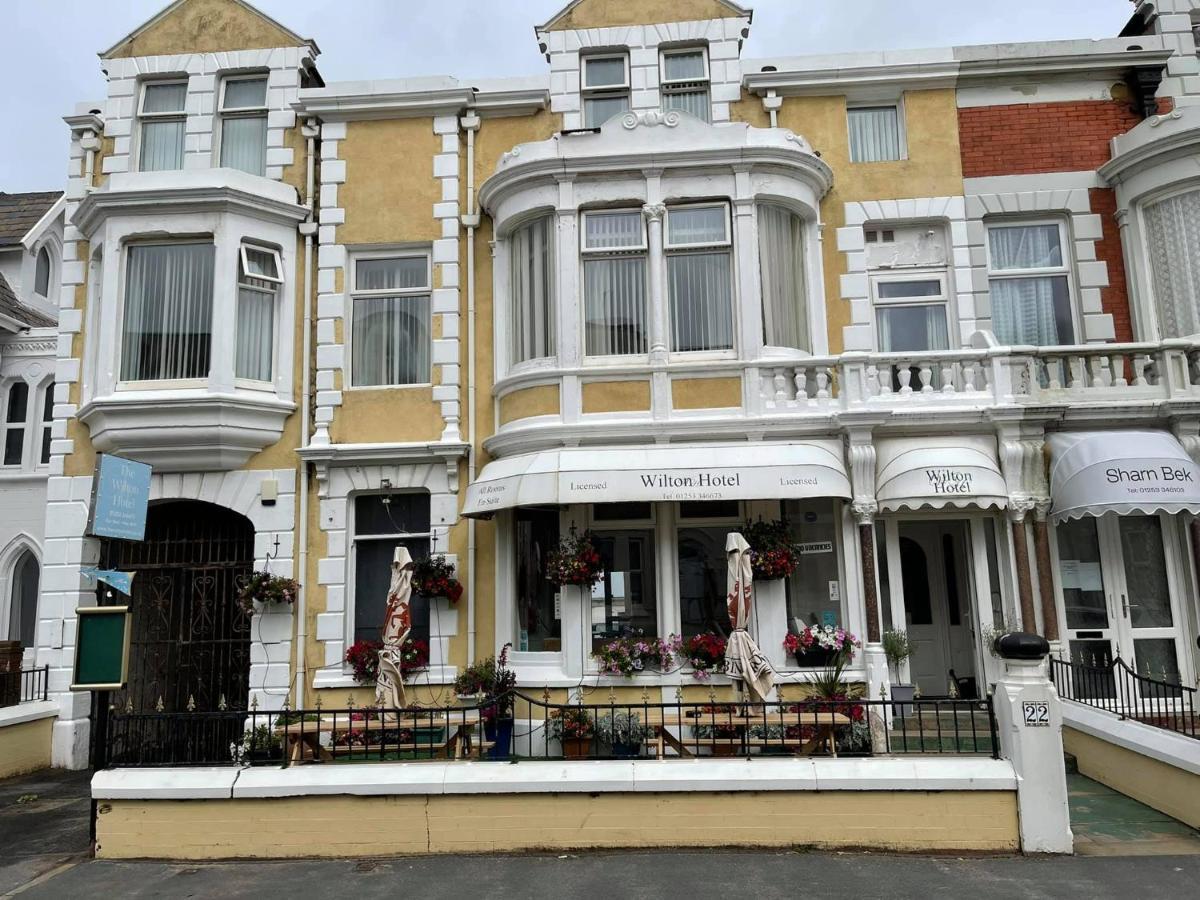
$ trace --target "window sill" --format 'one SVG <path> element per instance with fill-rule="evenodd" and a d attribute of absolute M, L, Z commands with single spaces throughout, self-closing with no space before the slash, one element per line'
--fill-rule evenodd
<path fill-rule="evenodd" d="M 432 382 L 422 382 L 422 383 L 383 385 L 350 385 L 342 389 L 346 392 L 354 393 L 359 392 L 404 390 L 417 389 L 430 389 L 434 386 Z"/>
<path fill-rule="evenodd" d="M 351 670 L 344 668 L 331 667 L 318 670 L 313 679 L 313 689 L 347 688 L 367 691 L 374 695 L 375 683 L 363 684 L 355 679 Z M 406 680 L 405 687 L 439 686 L 452 685 L 457 677 L 459 668 L 452 666 L 434 666 L 419 673 L 411 680 Z"/>

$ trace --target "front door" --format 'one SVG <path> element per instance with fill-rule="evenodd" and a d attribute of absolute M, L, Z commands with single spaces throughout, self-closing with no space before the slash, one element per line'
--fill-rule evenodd
<path fill-rule="evenodd" d="M 910 676 L 924 696 L 946 696 L 953 689 L 963 693 L 974 689 L 974 636 L 971 612 L 966 522 L 936 520 L 927 522 L 905 522 L 898 525 L 898 541 L 907 634 L 914 649 L 910 662 Z"/>
<path fill-rule="evenodd" d="M 1108 668 L 1118 656 L 1141 675 L 1160 681 L 1183 684 L 1186 669 L 1180 600 L 1179 550 L 1174 539 L 1175 523 L 1169 515 L 1109 515 L 1099 518 L 1086 517 L 1056 525 L 1059 570 L 1066 634 L 1071 661 L 1100 669 Z M 1115 680 L 1099 677 L 1087 680 L 1087 691 L 1096 698 L 1117 697 Z"/>

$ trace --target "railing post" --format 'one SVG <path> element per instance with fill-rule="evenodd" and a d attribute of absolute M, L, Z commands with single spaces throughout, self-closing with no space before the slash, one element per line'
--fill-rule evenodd
<path fill-rule="evenodd" d="M 1057 692 L 1046 675 L 1046 659 L 1049 653 L 1049 643 L 1037 634 L 1007 634 L 997 639 L 996 648 L 1003 661 L 1003 672 L 994 691 L 994 706 L 1002 757 L 1011 761 L 1016 773 L 1022 850 L 1027 853 L 1073 853 L 1073 837 L 1070 824 L 1062 738 L 1062 712 Z"/>
<path fill-rule="evenodd" d="M 1187 340 L 1172 339 L 1163 341 L 1161 345 L 1161 367 L 1160 384 L 1165 386 L 1167 399 L 1188 396 L 1196 392 L 1192 382 L 1188 352 L 1194 346 L 1192 342 Z"/>

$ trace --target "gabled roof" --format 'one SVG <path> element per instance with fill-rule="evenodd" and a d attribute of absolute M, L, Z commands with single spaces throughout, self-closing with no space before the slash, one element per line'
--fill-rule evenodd
<path fill-rule="evenodd" d="M 0 248 L 20 245 L 27 233 L 37 225 L 58 200 L 61 196 L 61 192 L 36 192 L 11 194 L 0 191 Z"/>
<path fill-rule="evenodd" d="M 271 47 L 312 47 L 314 52 L 318 52 L 315 42 L 300 36 L 244 0 L 176 0 L 99 55 L 103 59 L 188 52 L 215 52 L 223 50 L 256 49 Z"/>
<path fill-rule="evenodd" d="M 4 276 L 0 273 L 0 318 L 11 319 L 29 328 L 44 327 L 52 327 L 57 324 L 54 320 L 21 304 L 15 295 Z"/>
<path fill-rule="evenodd" d="M 535 31 L 539 32 L 629 25 L 654 24 L 740 17 L 752 18 L 753 10 L 726 0 L 636 0 L 620 3 L 609 0 L 573 0 Z"/>

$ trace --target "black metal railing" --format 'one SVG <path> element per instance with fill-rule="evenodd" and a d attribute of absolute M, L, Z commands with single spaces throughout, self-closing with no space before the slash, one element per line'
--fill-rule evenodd
<path fill-rule="evenodd" d="M 1061 659 L 1050 658 L 1050 675 L 1061 698 L 1114 713 L 1121 717 L 1195 738 L 1200 738 L 1200 722 L 1197 717 L 1197 691 L 1177 682 L 1151 678 L 1137 672 L 1119 657 L 1104 665 L 1088 665 Z"/>
<path fill-rule="evenodd" d="M 949 699 L 908 701 L 807 699 L 766 703 L 720 701 L 663 703 L 606 701 L 557 703 L 515 692 L 461 706 L 392 708 L 366 707 L 270 711 L 109 712 L 106 763 L 115 767 L 391 762 L 442 759 L 536 760 L 780 756 L 862 756 L 908 754 L 982 755 L 1000 757 L 992 700 Z"/>
<path fill-rule="evenodd" d="M 0 707 L 11 706 L 26 702 L 43 701 L 48 698 L 49 666 L 40 668 L 24 669 L 0 673 Z"/>

